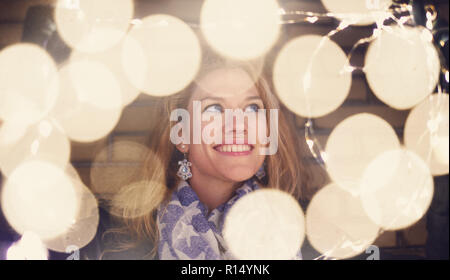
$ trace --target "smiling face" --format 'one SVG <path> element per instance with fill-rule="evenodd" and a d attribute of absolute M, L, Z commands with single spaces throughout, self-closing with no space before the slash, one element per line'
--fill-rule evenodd
<path fill-rule="evenodd" d="M 189 102 L 188 111 L 192 117 L 194 113 L 193 101 L 200 101 L 202 117 L 207 115 L 211 117 L 209 121 L 201 121 L 201 132 L 207 126 L 221 131 L 221 141 L 208 144 L 204 141 L 200 144 L 189 144 L 188 158 L 192 165 L 193 176 L 199 176 L 205 178 L 212 178 L 229 182 L 240 182 L 252 177 L 264 162 L 265 156 L 259 153 L 260 144 L 256 136 L 256 142 L 249 136 L 249 132 L 257 135 L 258 127 L 267 124 L 257 118 L 258 109 L 264 109 L 264 104 L 258 91 L 255 87 L 252 79 L 245 71 L 238 69 L 220 69 L 210 73 L 199 80 L 198 85 L 193 93 Z M 241 109 L 246 115 L 253 116 L 255 121 L 245 117 L 244 122 L 236 123 L 237 119 L 233 117 L 233 122 L 225 123 L 225 109 Z M 214 117 L 218 117 L 220 114 L 222 122 L 214 122 Z M 225 143 L 225 138 L 232 139 L 232 144 Z M 193 126 L 193 118 L 191 118 L 191 129 Z M 211 136 L 216 136 L 213 129 Z"/>

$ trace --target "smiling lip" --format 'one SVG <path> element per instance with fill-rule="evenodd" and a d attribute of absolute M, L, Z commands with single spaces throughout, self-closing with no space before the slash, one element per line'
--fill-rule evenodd
<path fill-rule="evenodd" d="M 252 152 L 255 146 L 246 144 L 240 145 L 232 144 L 234 145 L 218 145 L 214 147 L 214 150 L 223 155 L 230 156 L 243 156 L 250 155 Z"/>

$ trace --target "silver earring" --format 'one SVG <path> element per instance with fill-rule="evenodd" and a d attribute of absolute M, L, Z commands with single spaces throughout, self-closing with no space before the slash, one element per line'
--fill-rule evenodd
<path fill-rule="evenodd" d="M 184 158 L 183 160 L 178 162 L 178 165 L 180 165 L 179 169 L 177 173 L 177 174 L 181 179 L 186 180 L 192 177 L 192 173 L 191 172 L 190 167 L 192 164 L 192 163 L 188 161 L 185 152 L 184 154 Z"/>

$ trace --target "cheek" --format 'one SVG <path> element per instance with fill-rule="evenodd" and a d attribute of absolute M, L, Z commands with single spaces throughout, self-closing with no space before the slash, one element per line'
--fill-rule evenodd
<path fill-rule="evenodd" d="M 206 173 L 210 173 L 214 171 L 214 168 L 216 164 L 216 161 L 211 153 L 211 151 L 208 151 L 208 145 L 202 144 L 192 144 L 191 146 L 190 144 L 189 156 L 189 160 L 192 164 L 196 166 L 197 169 L 202 171 Z"/>
<path fill-rule="evenodd" d="M 259 136 L 260 132 L 262 134 L 261 137 L 268 137 L 269 135 L 269 131 L 266 119 L 262 118 L 257 118 L 256 126 L 257 135 L 256 140 L 257 138 L 257 144 L 262 144 L 261 142 L 262 138 L 261 140 Z"/>
<path fill-rule="evenodd" d="M 202 144 L 206 145 L 213 144 L 217 144 L 221 143 L 223 134 L 224 134 L 223 127 L 223 116 L 220 114 L 207 114 L 202 116 L 201 129 Z M 205 149 L 208 147 L 204 147 Z"/>
<path fill-rule="evenodd" d="M 202 146 L 202 144 L 192 144 L 190 145 L 189 156 L 189 160 L 194 163 L 198 164 L 204 162 L 209 159 L 208 158 Z"/>

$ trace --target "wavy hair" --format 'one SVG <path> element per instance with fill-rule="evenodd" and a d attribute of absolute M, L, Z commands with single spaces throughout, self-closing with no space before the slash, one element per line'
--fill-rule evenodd
<path fill-rule="evenodd" d="M 156 210 L 159 205 L 168 201 L 180 179 L 176 174 L 178 167 L 178 162 L 183 156 L 170 141 L 170 130 L 176 124 L 170 121 L 170 115 L 173 110 L 179 108 L 187 109 L 191 95 L 198 85 L 193 81 L 189 86 L 179 93 L 172 96 L 161 98 L 157 100 L 158 119 L 155 127 L 150 134 L 149 144 L 150 152 L 143 165 L 142 178 L 150 183 L 145 194 L 133 194 L 128 191 L 124 191 L 120 201 L 127 201 L 121 216 L 122 228 L 110 231 L 130 235 L 132 240 L 146 240 L 152 242 L 153 248 L 147 255 L 154 259 L 157 255 L 159 236 L 156 220 Z M 274 155 L 266 156 L 265 163 L 265 171 L 266 175 L 263 180 L 257 179 L 262 187 L 279 189 L 290 194 L 298 200 L 306 200 L 310 195 L 309 185 L 310 173 L 302 162 L 301 155 L 306 151 L 304 138 L 299 137 L 294 126 L 294 116 L 280 104 L 278 99 L 271 89 L 270 85 L 264 74 L 257 75 L 255 86 L 258 91 L 266 109 L 279 109 L 278 124 L 278 150 Z M 129 217 L 136 207 L 141 207 L 142 204 L 149 208 L 147 214 L 136 217 Z M 131 248 L 138 243 L 120 245 L 118 250 Z M 254 78 L 254 71 L 247 67 L 241 67 Z"/>

